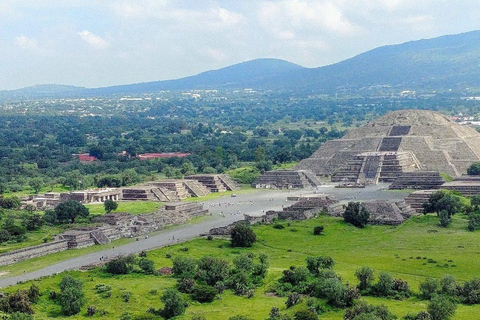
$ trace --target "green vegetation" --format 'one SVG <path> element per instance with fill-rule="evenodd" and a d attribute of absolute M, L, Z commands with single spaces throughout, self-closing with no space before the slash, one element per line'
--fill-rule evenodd
<path fill-rule="evenodd" d="M 271 226 L 256 226 L 257 242 L 250 248 L 231 248 L 228 240 L 216 239 L 198 239 L 190 242 L 148 252 L 147 259 L 153 261 L 155 269 L 173 265 L 174 261 L 187 256 L 181 248 L 188 247 L 188 256 L 198 261 L 205 256 L 223 259 L 231 263 L 244 254 L 269 254 L 268 273 L 262 285 L 253 291 L 253 297 L 239 296 L 228 290 L 221 294 L 221 300 L 205 303 L 190 302 L 189 294 L 182 296 L 190 303 L 181 319 L 189 320 L 194 315 L 203 315 L 208 319 L 227 319 L 233 315 L 242 314 L 254 319 L 266 319 L 273 306 L 277 307 L 281 314 L 288 314 L 293 318 L 295 313 L 309 306 L 322 310 L 321 319 L 342 319 L 345 311 L 329 308 L 325 305 L 316 307 L 312 300 L 301 299 L 288 310 L 285 303 L 289 297 L 276 297 L 265 293 L 282 277 L 283 271 L 293 266 L 299 269 L 306 265 L 313 271 L 317 265 L 320 275 L 325 273 L 320 265 L 330 265 L 335 273 L 342 277 L 342 282 L 366 287 L 376 287 L 389 289 L 392 280 L 400 278 L 408 283 L 409 289 L 415 295 L 397 300 L 363 294 L 360 300 L 374 306 L 385 305 L 391 313 L 399 317 L 427 310 L 428 302 L 423 295 L 427 290 L 420 284 L 435 278 L 449 292 L 455 292 L 455 287 L 446 275 L 454 275 L 456 283 L 463 285 L 464 281 L 472 281 L 480 272 L 480 266 L 471 263 L 471 257 L 480 251 L 479 242 L 480 233 L 467 231 L 468 222 L 464 214 L 455 214 L 449 229 L 438 227 L 438 218 L 433 215 L 413 217 L 404 224 L 395 228 L 387 226 L 368 226 L 359 230 L 337 218 L 323 217 L 303 222 L 292 222 L 283 229 L 276 229 Z M 122 312 L 119 307 L 125 304 L 121 294 L 127 291 L 132 293 L 127 307 L 131 314 L 141 315 L 150 307 L 160 311 L 164 307 L 159 298 L 167 288 L 175 287 L 175 278 L 168 276 L 156 276 L 146 274 L 140 271 L 124 275 L 108 276 L 101 270 L 67 273 L 84 282 L 85 306 L 73 319 L 85 317 L 87 305 L 108 313 L 112 318 L 118 318 Z M 60 311 L 59 307 L 45 296 L 52 290 L 57 290 L 61 275 L 36 282 L 42 295 L 37 305 L 32 305 L 37 317 L 45 318 Z M 480 310 L 480 305 L 467 306 L 459 303 L 456 308 L 455 319 L 472 319 Z M 99 282 L 111 287 L 111 297 L 103 298 L 93 289 Z M 312 229 L 321 223 L 328 232 L 320 237 L 313 235 Z M 318 257 L 319 253 L 332 257 L 335 266 L 323 259 L 315 259 L 306 264 L 307 257 Z M 217 273 L 209 271 L 202 278 L 205 284 L 214 283 L 209 278 Z M 9 290 L 28 289 L 29 283 L 9 288 Z M 431 298 L 440 286 L 430 285 Z M 253 308 L 257 311 L 254 315 L 244 311 Z M 388 272 L 392 277 L 386 276 L 378 277 L 383 272 Z M 372 269 L 372 273 L 361 267 L 366 266 Z M 294 227 L 298 232 L 287 232 Z M 305 268 L 307 276 L 312 272 Z M 466 287 L 474 288 L 473 282 Z M 203 292 L 205 297 L 209 296 L 208 292 Z M 204 265 L 214 265 L 206 261 Z M 195 270 L 189 274 L 198 274 Z M 245 265 L 239 260 L 238 265 Z M 416 293 L 423 296 L 417 298 Z"/>
<path fill-rule="evenodd" d="M 120 201 L 116 210 L 116 212 L 128 212 L 135 215 L 137 214 L 141 214 L 155 212 L 161 206 L 165 204 L 161 202 L 145 201 Z M 104 204 L 87 204 L 85 205 L 89 210 L 91 215 L 99 215 L 105 213 L 105 209 Z"/>

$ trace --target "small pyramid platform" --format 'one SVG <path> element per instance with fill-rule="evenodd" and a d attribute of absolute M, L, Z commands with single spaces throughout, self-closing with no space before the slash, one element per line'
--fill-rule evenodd
<path fill-rule="evenodd" d="M 387 154 L 408 157 L 406 165 L 413 169 L 408 163 L 415 164 L 414 170 L 429 171 L 438 171 L 456 177 L 465 174 L 470 164 L 480 160 L 480 133 L 467 126 L 462 126 L 452 121 L 442 114 L 431 111 L 419 110 L 402 110 L 389 113 L 373 121 L 362 127 L 351 130 L 341 139 L 327 141 L 309 158 L 302 160 L 294 169 L 310 169 L 317 175 L 327 175 L 331 176 L 344 170 L 346 166 L 357 166 L 355 173 L 360 174 L 361 165 L 358 160 L 355 164 L 355 156 L 363 154 L 375 153 L 379 156 Z M 371 167 L 367 170 L 370 174 L 377 173 L 383 169 L 375 169 L 376 163 L 381 163 L 373 158 L 362 164 Z M 398 176 L 403 170 L 392 176 Z"/>
<path fill-rule="evenodd" d="M 319 186 L 321 184 L 318 178 L 311 172 L 307 170 L 276 170 L 272 171 L 267 171 L 255 181 L 252 184 L 252 186 L 258 189 L 299 189 Z"/>

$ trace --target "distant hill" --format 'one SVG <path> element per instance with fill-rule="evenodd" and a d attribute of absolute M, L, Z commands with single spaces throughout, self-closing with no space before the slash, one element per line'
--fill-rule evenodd
<path fill-rule="evenodd" d="M 306 68 L 280 59 L 257 59 L 175 80 L 159 81 L 90 89 L 67 86 L 38 86 L 10 91 L 1 91 L 0 96 L 30 97 L 61 95 L 97 95 L 120 94 L 136 94 L 166 90 L 215 89 L 241 89 L 245 88 L 283 90 L 304 90 L 320 92 L 332 92 L 342 88 L 358 89 L 366 86 L 381 85 L 401 86 L 411 89 L 429 88 L 433 90 L 448 89 L 463 89 L 469 87 L 480 87 L 480 30 L 471 32 L 380 47 L 335 64 L 317 68 Z"/>

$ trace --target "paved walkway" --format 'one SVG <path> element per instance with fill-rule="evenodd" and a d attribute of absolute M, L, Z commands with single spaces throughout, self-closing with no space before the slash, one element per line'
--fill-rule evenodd
<path fill-rule="evenodd" d="M 283 190 L 263 190 L 239 194 L 235 197 L 222 197 L 204 202 L 205 208 L 210 210 L 211 216 L 201 222 L 194 224 L 188 224 L 162 231 L 158 234 L 146 238 L 140 237 L 138 241 L 110 249 L 104 250 L 59 262 L 45 268 L 18 276 L 0 279 L 0 287 L 17 284 L 17 282 L 31 280 L 68 270 L 78 269 L 83 266 L 99 262 L 101 257 L 111 257 L 136 253 L 190 240 L 208 232 L 212 228 L 221 227 L 243 219 L 243 214 L 254 215 L 261 215 L 268 210 L 279 210 L 284 206 L 293 204 L 285 200 L 289 196 L 312 193 L 312 190 L 297 190 L 293 191 Z M 378 199 L 403 199 L 406 193 L 398 192 L 380 192 L 381 186 L 374 186 L 363 189 L 336 189 L 330 186 L 316 188 L 316 193 L 323 193 L 334 194 L 338 200 L 351 201 Z"/>

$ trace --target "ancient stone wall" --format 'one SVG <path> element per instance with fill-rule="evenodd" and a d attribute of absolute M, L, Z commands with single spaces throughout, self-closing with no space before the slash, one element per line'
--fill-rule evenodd
<path fill-rule="evenodd" d="M 64 251 L 68 249 L 68 240 L 58 240 L 52 242 L 30 247 L 1 254 L 0 255 L 0 266 L 9 265 L 21 261 L 53 253 Z"/>

